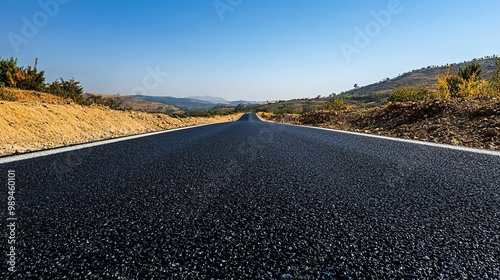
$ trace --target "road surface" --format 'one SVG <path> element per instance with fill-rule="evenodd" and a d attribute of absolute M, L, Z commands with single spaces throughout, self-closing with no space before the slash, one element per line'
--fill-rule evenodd
<path fill-rule="evenodd" d="M 455 279 L 459 278 L 500 279 L 500 156 L 480 154 L 302 127 L 261 122 L 255 115 L 247 114 L 238 121 L 177 131 L 42 157 L 0 164 L 2 185 L 8 186 L 8 170 L 15 170 L 16 227 L 15 232 L 16 272 L 8 272 L 9 228 L 5 227 L 0 247 L 3 253 L 2 273 L 12 278 L 43 277 L 47 279 L 58 277 L 96 279 L 110 278 L 131 279 L 167 278 L 174 279 L 212 278 L 217 279 L 374 279 Z M 7 186 L 2 193 L 2 220 L 7 220 Z"/>

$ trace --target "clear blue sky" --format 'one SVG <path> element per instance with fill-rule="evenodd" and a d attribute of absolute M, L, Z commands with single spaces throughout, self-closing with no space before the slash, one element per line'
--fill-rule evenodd
<path fill-rule="evenodd" d="M 211 95 L 233 100 L 270 100 L 312 97 L 351 89 L 355 83 L 365 85 L 417 68 L 462 61 L 500 53 L 500 1 L 488 0 L 420 0 L 361 0 L 357 1 L 311 0 L 115 0 L 43 0 L 39 1 L 1 0 L 0 57 L 17 57 L 21 65 L 30 65 L 39 57 L 39 68 L 45 70 L 48 81 L 61 77 L 78 79 L 89 92 L 130 94 L 139 90 L 143 94 L 182 97 L 194 95 Z M 369 42 L 361 40 L 356 27 L 368 36 Z M 382 15 L 377 23 L 372 12 Z M 156 76 L 149 73 L 156 70 L 160 71 Z"/>

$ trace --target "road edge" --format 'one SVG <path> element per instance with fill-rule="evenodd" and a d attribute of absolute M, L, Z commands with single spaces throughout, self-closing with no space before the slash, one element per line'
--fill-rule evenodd
<path fill-rule="evenodd" d="M 235 121 L 227 121 L 223 122 L 220 122 L 196 125 L 176 128 L 132 135 L 90 142 L 60 147 L 44 150 L 29 152 L 21 154 L 15 155 L 11 155 L 0 157 L 0 165 L 24 160 L 47 156 L 61 153 L 83 149 L 92 147 L 136 139 L 151 136 L 172 132 L 189 129 L 219 124 L 230 123 Z"/>
<path fill-rule="evenodd" d="M 338 130 L 329 128 L 302 125 L 283 123 L 279 123 L 263 119 L 257 114 L 256 114 L 259 119 L 264 122 L 278 124 L 288 125 L 292 126 L 308 128 L 322 130 L 354 135 L 395 141 L 428 146 L 435 147 L 443 148 L 474 153 L 490 155 L 496 156 L 500 156 L 500 151 L 487 150 L 485 149 L 472 148 L 460 146 L 455 146 L 447 144 L 438 143 L 407 139 L 400 138 L 387 136 L 377 135 L 358 132 Z"/>

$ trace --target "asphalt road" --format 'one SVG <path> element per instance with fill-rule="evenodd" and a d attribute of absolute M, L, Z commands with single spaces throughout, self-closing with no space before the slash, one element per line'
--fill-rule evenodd
<path fill-rule="evenodd" d="M 239 121 L 194 128 L 0 165 L 0 179 L 6 187 L 9 170 L 15 170 L 16 194 L 16 272 L 8 272 L 6 253 L 2 253 L 2 275 L 23 279 L 52 278 L 121 279 L 229 279 L 404 279 L 500 279 L 500 157 L 307 128 L 262 122 L 254 115 L 245 115 Z M 0 248 L 2 252 L 9 252 L 7 240 L 10 231 L 4 226 Z M 7 190 L 5 186 L 1 194 L 3 222 L 7 217 Z"/>

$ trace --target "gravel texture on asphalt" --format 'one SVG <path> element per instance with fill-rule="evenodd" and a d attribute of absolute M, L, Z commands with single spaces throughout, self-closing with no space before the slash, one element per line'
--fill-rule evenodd
<path fill-rule="evenodd" d="M 7 272 L 7 230 L 4 226 L 0 248 L 2 253 L 1 274 L 17 279 L 153 279 L 441 279 L 500 279 L 500 157 L 293 126 L 262 122 L 255 115 L 247 114 L 238 121 L 172 132 L 59 154 L 0 165 L 0 179 L 5 187 L 9 168 L 16 170 L 16 257 L 16 273 Z M 0 193 L 3 222 L 7 214 L 7 190 Z"/>

